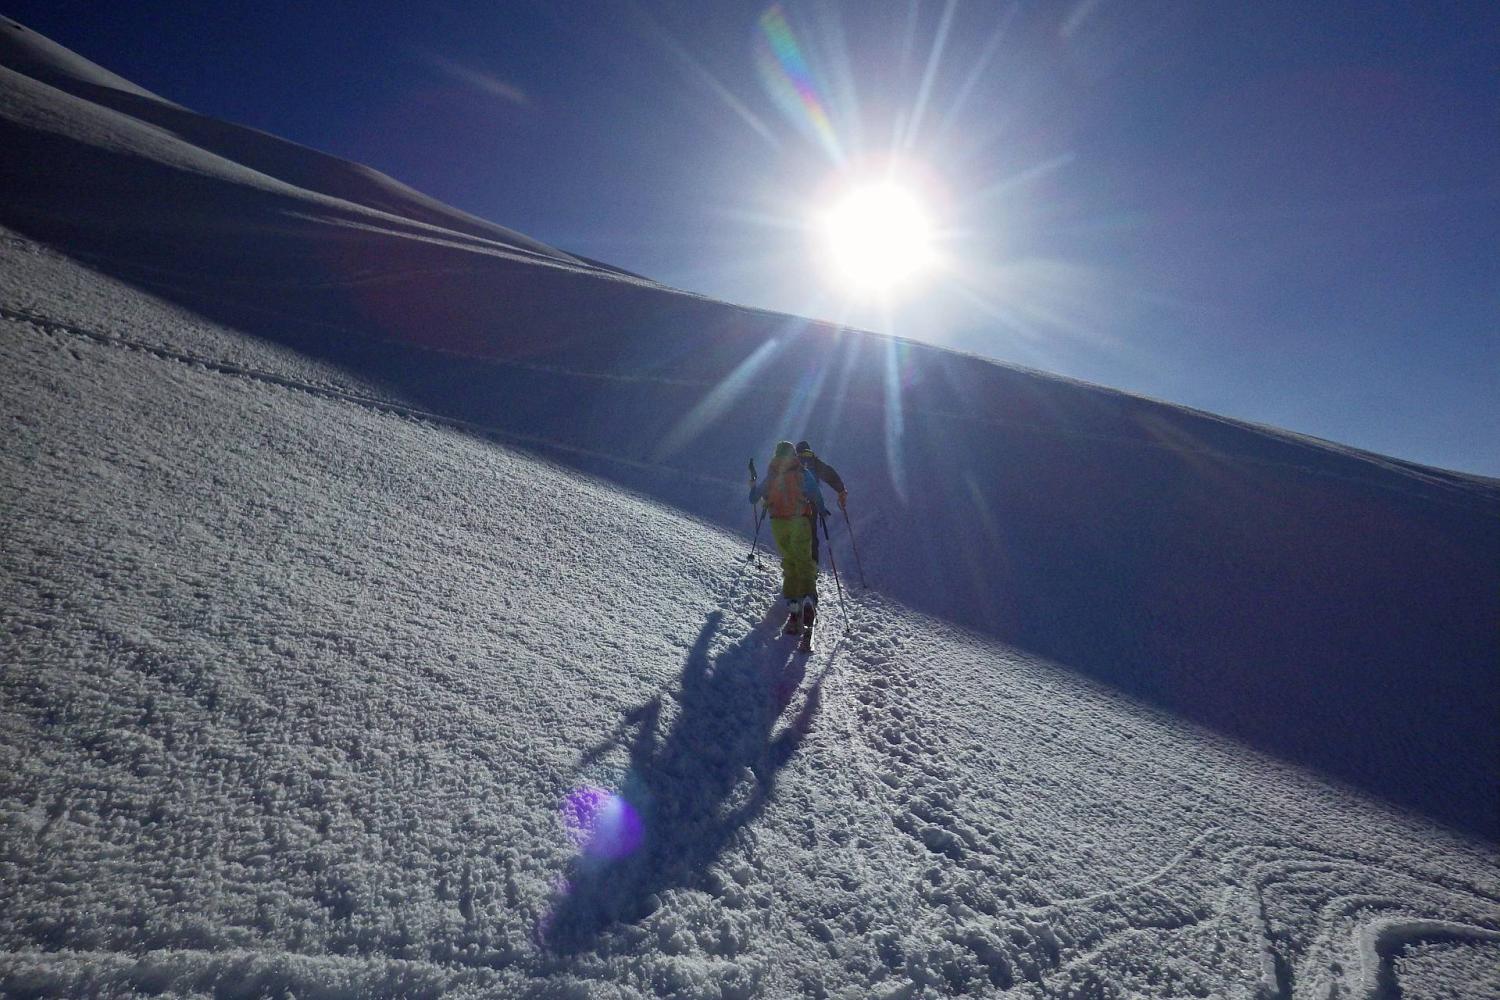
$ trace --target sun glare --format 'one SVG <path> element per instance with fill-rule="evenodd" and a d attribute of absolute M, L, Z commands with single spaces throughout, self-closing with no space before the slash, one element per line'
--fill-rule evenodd
<path fill-rule="evenodd" d="M 907 286 L 932 268 L 936 260 L 932 226 L 926 210 L 911 190 L 892 182 L 882 182 L 855 188 L 843 196 L 822 220 L 822 234 L 832 274 L 847 291 L 860 294 L 886 293 Z"/>

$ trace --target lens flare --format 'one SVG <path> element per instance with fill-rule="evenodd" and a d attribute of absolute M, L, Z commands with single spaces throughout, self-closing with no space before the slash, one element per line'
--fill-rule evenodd
<path fill-rule="evenodd" d="M 754 59 L 763 84 L 782 113 L 802 131 L 820 145 L 836 163 L 844 158 L 823 97 L 823 89 L 806 60 L 780 4 L 774 4 L 759 17 L 759 31 L 754 48 Z"/>
<path fill-rule="evenodd" d="M 585 786 L 575 789 L 567 795 L 562 806 L 563 823 L 569 837 L 585 857 L 603 860 L 618 860 L 629 856 L 639 849 L 644 838 L 644 825 L 636 809 L 620 795 L 610 790 L 594 786 Z"/>

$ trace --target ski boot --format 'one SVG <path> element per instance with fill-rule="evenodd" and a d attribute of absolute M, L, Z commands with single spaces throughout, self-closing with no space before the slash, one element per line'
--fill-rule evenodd
<path fill-rule="evenodd" d="M 803 630 L 803 610 L 801 602 L 788 600 L 789 613 L 782 633 L 789 635 L 800 635 Z"/>
<path fill-rule="evenodd" d="M 808 597 L 801 601 L 801 640 L 798 648 L 804 652 L 811 652 L 813 648 L 813 623 L 816 616 L 816 603 L 814 598 Z"/>

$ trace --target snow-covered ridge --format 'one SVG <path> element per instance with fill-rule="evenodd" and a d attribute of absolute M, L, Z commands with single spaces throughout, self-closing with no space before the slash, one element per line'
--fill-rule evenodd
<path fill-rule="evenodd" d="M 1500 605 L 1500 486 L 978 359 L 686 296 L 498 230 L 477 230 L 345 178 L 318 190 L 276 163 L 306 151 L 221 123 L 139 115 L 75 84 L 43 80 L 7 59 L 0 73 L 0 533 L 0 994 L 35 996 L 945 997 L 950 996 L 1490 997 L 1500 986 L 1500 856 L 1462 831 L 1493 831 Z M 772 566 L 751 564 L 742 469 L 780 436 L 807 436 L 850 482 L 850 521 L 832 524 L 844 600 L 825 583 L 823 650 L 802 661 L 775 636 Z M 643 824 L 636 850 L 602 855 L 577 826 L 579 796 L 627 803 Z M 857 589 L 851 526 L 873 591 Z"/>
<path fill-rule="evenodd" d="M 0 65 L 76 98 L 136 120 L 141 125 L 170 135 L 173 139 L 235 166 L 219 174 L 243 182 L 245 168 L 299 189 L 449 231 L 575 263 L 579 260 L 520 234 L 459 211 L 366 166 L 346 161 L 262 132 L 200 115 L 136 86 L 9 19 L 0 19 Z"/>
<path fill-rule="evenodd" d="M 17 71 L 41 80 L 65 80 L 107 88 L 163 103 L 169 102 L 39 34 L 8 17 L 0 16 L 0 62 Z"/>

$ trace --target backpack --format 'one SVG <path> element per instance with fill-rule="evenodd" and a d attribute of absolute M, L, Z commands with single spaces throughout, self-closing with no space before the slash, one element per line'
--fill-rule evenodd
<path fill-rule="evenodd" d="M 796 456 L 773 459 L 769 469 L 764 494 L 770 517 L 780 519 L 796 517 L 805 514 L 809 503 L 806 493 L 807 474 Z"/>

